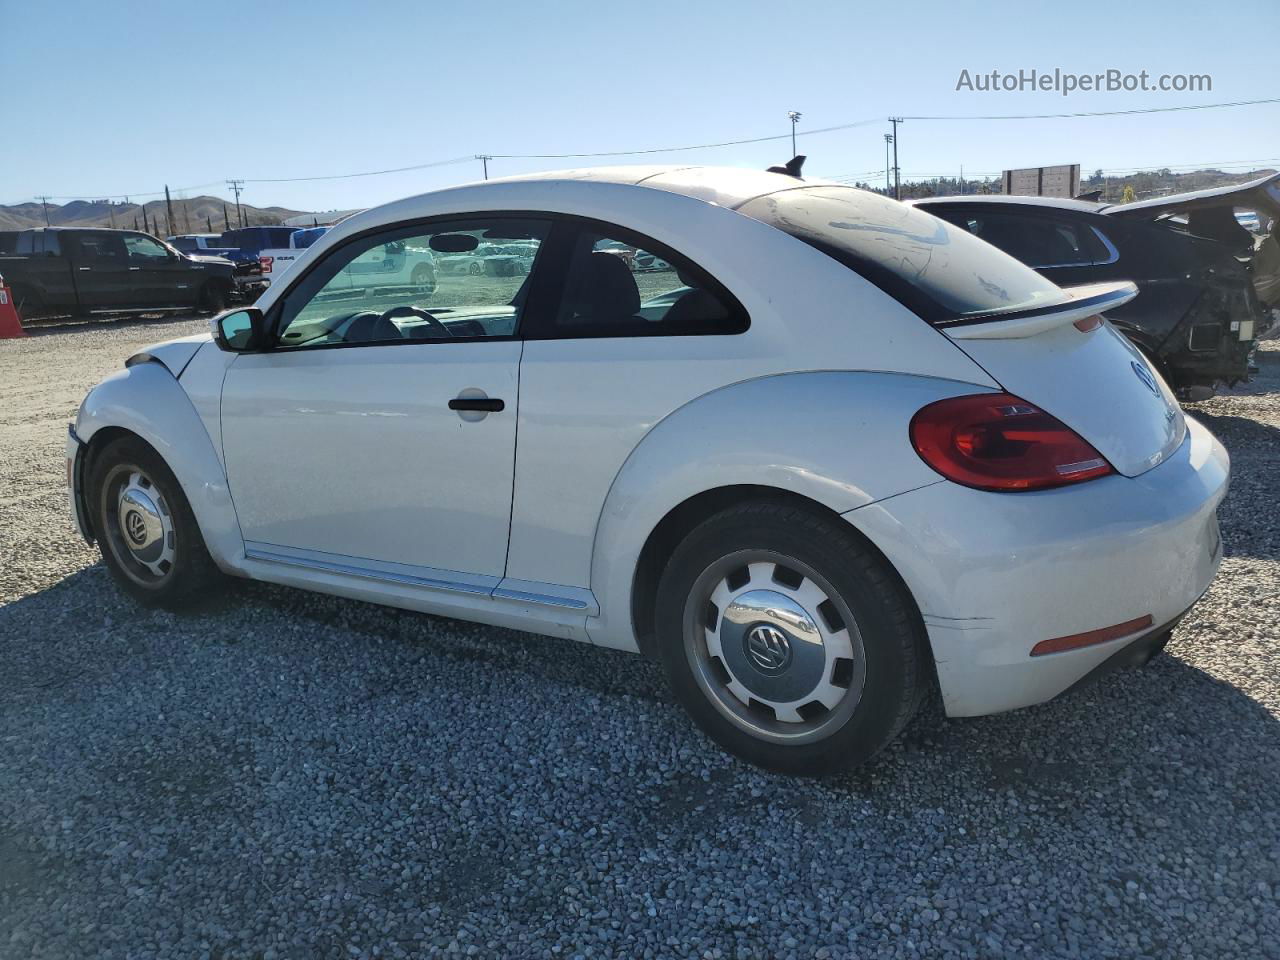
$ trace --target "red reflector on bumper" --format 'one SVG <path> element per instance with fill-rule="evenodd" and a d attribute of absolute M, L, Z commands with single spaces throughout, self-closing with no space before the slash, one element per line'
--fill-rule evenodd
<path fill-rule="evenodd" d="M 1097 630 L 1045 640 L 1035 645 L 1031 651 L 1031 657 L 1068 651 L 1113 640 L 1141 631 L 1153 625 L 1153 616 L 1148 614 L 1136 619 Z"/>

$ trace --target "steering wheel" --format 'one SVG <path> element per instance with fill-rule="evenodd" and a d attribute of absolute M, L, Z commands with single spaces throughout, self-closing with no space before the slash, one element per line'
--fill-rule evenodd
<path fill-rule="evenodd" d="M 445 325 L 426 310 L 412 305 L 403 305 L 389 309 L 382 314 L 380 319 L 384 321 L 391 321 L 397 318 L 414 316 L 426 321 L 433 331 L 438 330 L 440 335 L 446 337 L 452 336 Z"/>

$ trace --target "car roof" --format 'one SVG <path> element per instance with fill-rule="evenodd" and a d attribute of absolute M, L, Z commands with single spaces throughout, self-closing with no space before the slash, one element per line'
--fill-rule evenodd
<path fill-rule="evenodd" d="M 730 167 L 660 165 L 622 165 L 542 172 L 465 183 L 404 198 L 362 211 L 340 222 L 315 245 L 322 250 L 362 231 L 449 210 L 486 211 L 533 209 L 555 210 L 565 203 L 580 206 L 582 201 L 611 191 L 637 189 L 679 195 L 734 210 L 752 200 L 784 191 L 826 186 L 854 190 L 853 186 L 820 179 L 802 179 L 761 170 Z"/>
<path fill-rule="evenodd" d="M 914 205 L 924 207 L 939 205 L 970 204 L 1017 205 L 1091 213 L 1101 213 L 1109 204 L 1056 197 L 1009 195 L 962 195 L 954 196 L 923 198 L 907 201 Z"/>
<path fill-rule="evenodd" d="M 23 228 L 29 230 L 55 232 L 71 231 L 80 232 L 129 233 L 145 233 L 145 231 L 126 228 L 121 228 L 78 226 L 47 226 L 42 228 L 41 227 Z"/>
<path fill-rule="evenodd" d="M 758 169 L 722 166 L 678 165 L 620 165 L 562 170 L 520 175 L 487 181 L 492 184 L 549 181 L 605 183 L 660 189 L 735 208 L 757 198 L 785 190 L 816 186 L 851 186 L 817 178 L 798 178 Z"/>

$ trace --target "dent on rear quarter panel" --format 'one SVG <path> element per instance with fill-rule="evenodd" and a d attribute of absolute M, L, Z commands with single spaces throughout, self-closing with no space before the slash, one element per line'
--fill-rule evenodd
<path fill-rule="evenodd" d="M 856 372 L 817 372 L 776 375 L 733 385 L 700 397 L 666 418 L 647 435 L 628 458 L 608 494 L 597 529 L 592 560 L 592 588 L 601 606 L 601 615 L 587 623 L 593 641 L 603 646 L 637 649 L 631 622 L 631 587 L 637 561 L 647 537 L 667 513 L 691 497 L 716 488 L 739 485 L 769 486 L 802 496 L 840 513 L 942 480 L 919 459 L 907 440 L 912 415 L 927 403 L 984 389 L 968 383 L 899 374 Z M 751 411 L 750 430 L 742 429 L 744 409 Z"/>

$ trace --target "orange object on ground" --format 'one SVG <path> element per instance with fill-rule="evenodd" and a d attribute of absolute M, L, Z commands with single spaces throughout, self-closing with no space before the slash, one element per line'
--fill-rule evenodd
<path fill-rule="evenodd" d="M 22 337 L 27 335 L 22 326 L 21 320 L 17 312 L 11 290 L 5 285 L 2 277 L 0 277 L 0 339 Z"/>

